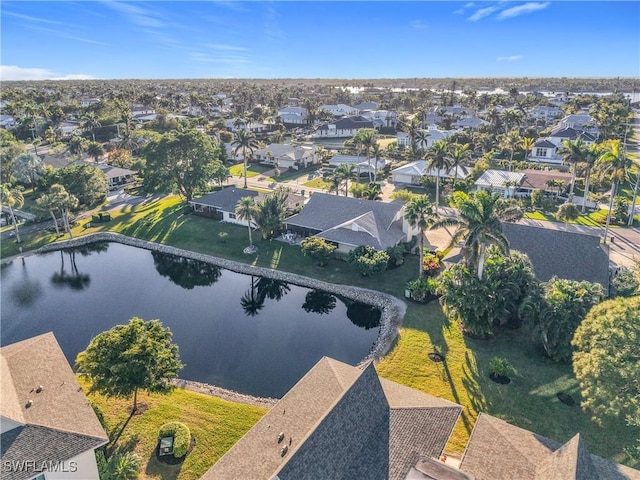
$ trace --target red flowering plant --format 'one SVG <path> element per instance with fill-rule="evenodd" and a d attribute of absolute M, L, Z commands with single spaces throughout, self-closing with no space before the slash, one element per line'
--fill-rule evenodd
<path fill-rule="evenodd" d="M 439 273 L 441 265 L 440 259 L 434 254 L 428 253 L 423 254 L 423 272 L 428 276 L 435 276 Z"/>

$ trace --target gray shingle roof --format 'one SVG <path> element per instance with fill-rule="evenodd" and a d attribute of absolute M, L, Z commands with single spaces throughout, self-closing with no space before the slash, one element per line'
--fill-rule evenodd
<path fill-rule="evenodd" d="M 356 246 L 370 246 L 378 250 L 384 250 L 389 247 L 396 245 L 406 236 L 402 229 L 402 221 L 398 220 L 390 225 L 386 225 L 382 223 L 380 217 L 376 216 L 372 210 L 355 219 L 346 223 L 324 231 L 318 234 L 317 236 L 333 242 Z"/>
<path fill-rule="evenodd" d="M 600 237 L 578 233 L 519 224 L 509 223 L 503 223 L 503 233 L 509 241 L 510 248 L 527 254 L 532 263 L 536 276 L 539 280 L 546 281 L 555 276 L 565 279 L 600 283 L 607 293 L 609 284 L 609 261 L 608 254 L 600 244 Z"/>
<path fill-rule="evenodd" d="M 388 203 L 327 194 L 318 192 L 313 194 L 301 212 L 287 219 L 285 224 L 316 230 L 320 232 L 332 228 L 359 217 L 372 211 L 383 225 L 390 226 L 403 205 L 400 201 L 396 201 Z"/>
<path fill-rule="evenodd" d="M 200 197 L 189 202 L 211 206 L 223 211 L 230 212 L 234 212 L 237 204 L 240 199 L 244 197 L 257 197 L 259 193 L 256 191 L 234 187 L 226 188 L 203 195 Z"/>
<path fill-rule="evenodd" d="M 2 452 L 0 474 L 0 480 L 18 480 L 29 479 L 40 473 L 40 467 L 53 463 L 66 461 L 86 451 L 94 449 L 106 443 L 105 439 L 71 433 L 45 427 L 32 425 L 26 425 L 9 430 L 1 435 L 0 448 Z M 12 468 L 8 465 L 16 465 L 22 461 L 25 468 Z M 66 468 L 72 468 L 68 464 Z"/>
<path fill-rule="evenodd" d="M 355 129 L 366 128 L 372 128 L 374 127 L 373 123 L 369 120 L 361 116 L 352 116 L 350 117 L 345 117 L 329 123 L 321 125 L 318 129 L 321 130 L 328 130 L 328 125 L 331 124 L 335 125 L 335 128 L 341 130 Z"/>
<path fill-rule="evenodd" d="M 540 148 L 557 148 L 555 144 L 546 139 L 542 139 L 535 142 L 534 146 Z"/>
<path fill-rule="evenodd" d="M 246 479 L 271 479 L 277 474 L 279 479 L 375 479 L 403 478 L 420 456 L 440 456 L 461 411 L 460 406 L 378 377 L 372 363 L 363 368 L 355 367 L 324 357 L 228 452 L 203 476 L 204 480 Z M 288 452 L 281 458 L 282 445 L 288 446 Z M 277 440 L 280 432 L 284 434 L 284 441 L 279 444 Z"/>
<path fill-rule="evenodd" d="M 460 465 L 461 470 L 472 475 L 478 480 L 634 480 L 640 479 L 640 472 L 625 466 L 619 465 L 589 453 L 581 438 L 577 435 L 564 445 L 486 414 L 481 413 L 478 417 Z"/>

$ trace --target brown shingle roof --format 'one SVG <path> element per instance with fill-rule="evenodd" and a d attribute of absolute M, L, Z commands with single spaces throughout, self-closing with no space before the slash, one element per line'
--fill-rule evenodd
<path fill-rule="evenodd" d="M 461 470 L 472 475 L 478 480 L 634 480 L 640 479 L 640 472 L 625 466 L 619 465 L 589 453 L 578 434 L 564 445 L 486 414 L 480 413 L 460 465 Z"/>
<path fill-rule="evenodd" d="M 0 348 L 0 354 L 3 360 L 2 375 L 3 398 L 0 407 L 0 414 L 20 423 L 36 425 L 67 432 L 108 440 L 107 436 L 90 405 L 53 334 L 50 332 Z M 15 393 L 5 396 L 4 392 L 11 392 L 11 388 L 5 389 L 9 380 L 5 374 L 5 369 L 10 372 L 10 381 Z M 36 391 L 40 385 L 44 388 L 40 392 Z M 27 407 L 28 400 L 32 400 L 32 405 Z"/>

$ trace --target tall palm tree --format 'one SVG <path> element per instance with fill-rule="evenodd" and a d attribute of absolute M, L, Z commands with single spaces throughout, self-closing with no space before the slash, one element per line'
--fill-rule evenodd
<path fill-rule="evenodd" d="M 60 233 L 56 216 L 55 211 L 59 209 L 58 203 L 54 195 L 50 193 L 40 196 L 36 201 L 38 207 L 49 212 L 53 220 L 54 225 L 56 232 L 56 238 L 60 237 Z"/>
<path fill-rule="evenodd" d="M 419 228 L 419 276 L 420 280 L 424 274 L 423 266 L 424 244 L 425 231 L 434 221 L 436 217 L 433 206 L 426 195 L 420 195 L 413 198 L 406 204 L 405 208 L 404 219 L 414 228 Z"/>
<path fill-rule="evenodd" d="M 246 221 L 248 225 L 249 239 L 251 249 L 253 248 L 252 233 L 252 223 L 253 219 L 257 212 L 257 207 L 253 198 L 248 196 L 241 198 L 236 206 L 235 211 L 236 217 L 241 220 Z"/>
<path fill-rule="evenodd" d="M 416 132 L 415 139 L 417 150 L 423 149 L 422 148 L 426 149 L 428 145 L 428 138 L 431 134 L 426 130 L 419 130 Z"/>
<path fill-rule="evenodd" d="M 520 148 L 524 151 L 525 157 L 525 161 L 528 160 L 529 156 L 530 156 L 531 152 L 535 145 L 535 141 L 533 138 L 529 137 L 524 137 L 521 141 Z"/>
<path fill-rule="evenodd" d="M 95 129 L 101 126 L 101 124 L 95 112 L 89 111 L 81 118 L 81 128 L 88 133 L 90 132 L 92 136 L 93 141 L 95 142 Z"/>
<path fill-rule="evenodd" d="M 373 182 L 377 182 L 378 167 L 378 163 L 384 152 L 380 145 L 376 142 L 373 146 L 370 152 L 375 161 L 374 166 Z"/>
<path fill-rule="evenodd" d="M 100 143 L 96 142 L 90 142 L 87 147 L 87 154 L 94 159 L 94 162 L 98 163 L 99 158 L 104 155 L 104 149 Z"/>
<path fill-rule="evenodd" d="M 449 171 L 452 165 L 448 144 L 446 140 L 439 140 L 433 144 L 425 154 L 425 159 L 427 162 L 427 169 L 436 169 L 436 183 L 435 206 L 435 212 L 438 213 L 439 201 L 440 173 L 441 170 Z"/>
<path fill-rule="evenodd" d="M 602 145 L 601 155 L 598 159 L 599 166 L 602 173 L 611 176 L 612 180 L 611 194 L 604 235 L 604 243 L 606 243 L 610 224 L 614 200 L 620 182 L 623 181 L 632 162 L 626 155 L 622 143 L 616 138 L 611 140 L 606 140 Z"/>
<path fill-rule="evenodd" d="M 585 186 L 583 202 L 581 211 L 584 213 L 586 208 L 586 203 L 589 196 L 590 184 L 590 179 L 593 167 L 600 155 L 601 145 L 599 144 L 593 144 L 588 147 L 586 158 L 585 156 L 584 161 L 586 167 L 585 176 Z"/>
<path fill-rule="evenodd" d="M 588 155 L 588 146 L 583 143 L 582 139 L 578 138 L 575 142 L 568 139 L 562 140 L 562 145 L 558 153 L 561 155 L 563 163 L 569 164 L 572 174 L 570 186 L 569 197 L 573 196 L 576 174 L 577 164 L 586 162 L 586 158 Z"/>
<path fill-rule="evenodd" d="M 326 189 L 330 192 L 335 192 L 336 195 L 339 195 L 341 184 L 342 186 L 342 179 L 339 173 L 334 169 L 333 171 L 325 173 L 323 176 L 323 180 L 326 185 Z"/>
<path fill-rule="evenodd" d="M 335 169 L 335 173 L 342 182 L 344 182 L 345 186 L 344 188 L 345 196 L 348 196 L 349 184 L 350 181 L 354 181 L 357 177 L 356 165 L 343 163 Z"/>
<path fill-rule="evenodd" d="M 406 131 L 409 137 L 411 147 L 413 155 L 415 156 L 417 152 L 417 138 L 421 125 L 421 121 L 413 116 L 411 119 L 406 121 L 402 122 L 404 130 Z"/>
<path fill-rule="evenodd" d="M 469 172 L 468 163 L 471 159 L 472 155 L 468 142 L 463 144 L 452 144 L 450 150 L 450 168 L 454 169 L 454 179 L 453 184 L 454 190 L 458 177 L 458 170 L 462 171 L 466 174 Z"/>
<path fill-rule="evenodd" d="M 365 153 L 367 157 L 367 163 L 369 167 L 369 181 L 372 182 L 371 163 L 371 151 L 374 145 L 377 145 L 377 131 L 371 128 L 367 128 L 358 130 L 356 137 L 358 138 L 358 142 Z"/>
<path fill-rule="evenodd" d="M 0 205 L 7 205 L 13 222 L 17 242 L 21 244 L 20 234 L 13 207 L 20 208 L 24 205 L 24 198 L 21 191 L 13 187 L 9 184 L 2 184 L 0 187 Z"/>
<path fill-rule="evenodd" d="M 509 251 L 509 243 L 503 233 L 501 220 L 512 217 L 514 207 L 498 208 L 501 198 L 499 193 L 491 194 L 485 191 L 480 191 L 470 196 L 461 192 L 456 193 L 457 201 L 458 217 L 448 217 L 437 221 L 429 228 L 433 229 L 450 226 L 458 227 L 452 236 L 448 249 L 454 246 L 464 238 L 464 246 L 467 250 L 467 262 L 469 266 L 477 268 L 477 277 L 482 280 L 483 274 L 486 250 L 490 244 L 494 244 L 506 255 Z"/>
<path fill-rule="evenodd" d="M 242 151 L 243 160 L 244 188 L 247 188 L 247 170 L 248 166 L 247 161 L 247 152 L 249 152 L 251 156 L 258 147 L 258 141 L 253 133 L 243 130 L 239 130 L 235 135 L 232 145 L 234 147 L 234 156 L 237 156 L 238 152 Z"/>
<path fill-rule="evenodd" d="M 514 152 L 520 147 L 521 143 L 521 138 L 518 132 L 514 130 L 506 134 L 502 138 L 500 146 L 505 149 L 509 150 L 510 154 L 509 165 L 509 171 L 513 171 L 513 160 Z"/>

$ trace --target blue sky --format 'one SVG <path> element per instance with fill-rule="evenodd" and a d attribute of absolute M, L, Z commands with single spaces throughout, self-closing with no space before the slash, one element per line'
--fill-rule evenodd
<path fill-rule="evenodd" d="M 180 1 L 130 2 L 96 1 L 41 2 L 1 0 L 1 80 L 65 78 L 373 78 L 543 76 L 592 77 L 640 77 L 640 1 L 605 2 L 579 1 L 421 2 L 362 1 L 288 2 Z"/>

